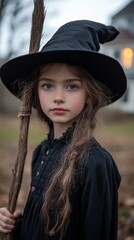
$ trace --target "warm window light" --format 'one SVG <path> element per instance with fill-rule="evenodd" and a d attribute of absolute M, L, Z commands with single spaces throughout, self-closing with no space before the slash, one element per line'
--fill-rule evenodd
<path fill-rule="evenodd" d="M 133 60 L 133 58 L 134 54 L 132 49 L 130 48 L 124 48 L 123 50 L 122 48 L 121 55 L 121 59 L 124 67 L 128 69 L 131 68 Z"/>

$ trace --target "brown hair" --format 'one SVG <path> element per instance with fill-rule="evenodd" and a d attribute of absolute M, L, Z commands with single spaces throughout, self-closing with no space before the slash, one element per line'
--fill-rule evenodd
<path fill-rule="evenodd" d="M 75 65 L 76 70 L 74 73 L 81 79 L 84 87 L 87 93 L 88 99 L 89 97 L 89 102 L 85 104 L 85 106 L 78 119 L 74 129 L 73 136 L 69 145 L 63 157 L 62 164 L 55 172 L 52 177 L 48 187 L 44 195 L 44 203 L 42 207 L 43 216 L 44 216 L 46 224 L 45 228 L 47 233 L 52 236 L 57 232 L 60 231 L 61 240 L 63 240 L 69 223 L 71 211 L 70 196 L 71 189 L 74 183 L 75 179 L 75 173 L 79 167 L 78 167 L 86 152 L 90 145 L 92 137 L 93 131 L 96 125 L 96 114 L 99 109 L 110 101 L 110 93 L 108 89 L 102 84 L 94 79 L 86 70 L 81 67 L 76 67 Z M 36 107 L 39 117 L 47 122 L 51 130 L 53 125 L 52 123 L 43 112 L 40 106 L 37 90 L 37 85 L 38 83 L 37 80 L 31 84 L 33 91 L 34 106 Z M 52 225 L 51 213 L 55 210 L 55 220 Z M 75 69 L 72 66 L 68 65 L 72 72 Z"/>

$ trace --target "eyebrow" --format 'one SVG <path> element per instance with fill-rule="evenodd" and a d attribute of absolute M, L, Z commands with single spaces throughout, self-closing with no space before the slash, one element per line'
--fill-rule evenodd
<path fill-rule="evenodd" d="M 67 83 L 70 82 L 78 81 L 81 82 L 81 79 L 77 78 L 69 78 L 71 79 L 66 79 L 62 81 L 66 83 L 67 81 Z M 40 76 L 39 81 L 43 81 L 44 79 L 44 81 L 55 82 L 55 80 L 53 79 L 42 77 L 41 78 Z"/>

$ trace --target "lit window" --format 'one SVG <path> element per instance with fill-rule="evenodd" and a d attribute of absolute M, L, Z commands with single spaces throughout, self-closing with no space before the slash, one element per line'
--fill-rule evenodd
<path fill-rule="evenodd" d="M 122 48 L 121 54 L 121 58 L 123 66 L 127 69 L 131 68 L 133 62 L 134 52 L 133 54 L 133 49 L 129 48 L 124 48 L 123 50 Z"/>

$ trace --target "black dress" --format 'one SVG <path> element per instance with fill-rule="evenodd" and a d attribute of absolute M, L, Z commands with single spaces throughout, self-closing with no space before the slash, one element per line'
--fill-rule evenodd
<path fill-rule="evenodd" d="M 83 162 L 83 173 L 81 178 L 77 177 L 77 186 L 74 192 L 72 192 L 70 199 L 72 206 L 72 210 L 70 222 L 65 239 L 68 240 L 117 240 L 118 206 L 118 189 L 120 182 L 120 176 L 117 167 L 110 154 L 98 144 L 96 140 L 93 140 L 89 151 L 87 154 L 86 158 Z M 27 240 L 60 240 L 60 236 L 58 234 L 53 237 L 46 236 L 44 229 L 44 221 L 42 217 L 41 209 L 43 201 L 43 193 L 48 183 L 51 176 L 62 160 L 61 154 L 67 147 L 72 135 L 72 129 L 70 129 L 59 139 L 53 141 L 51 135 L 37 147 L 33 155 L 32 168 L 32 178 L 31 187 L 22 220 L 20 234 L 14 239 Z"/>

